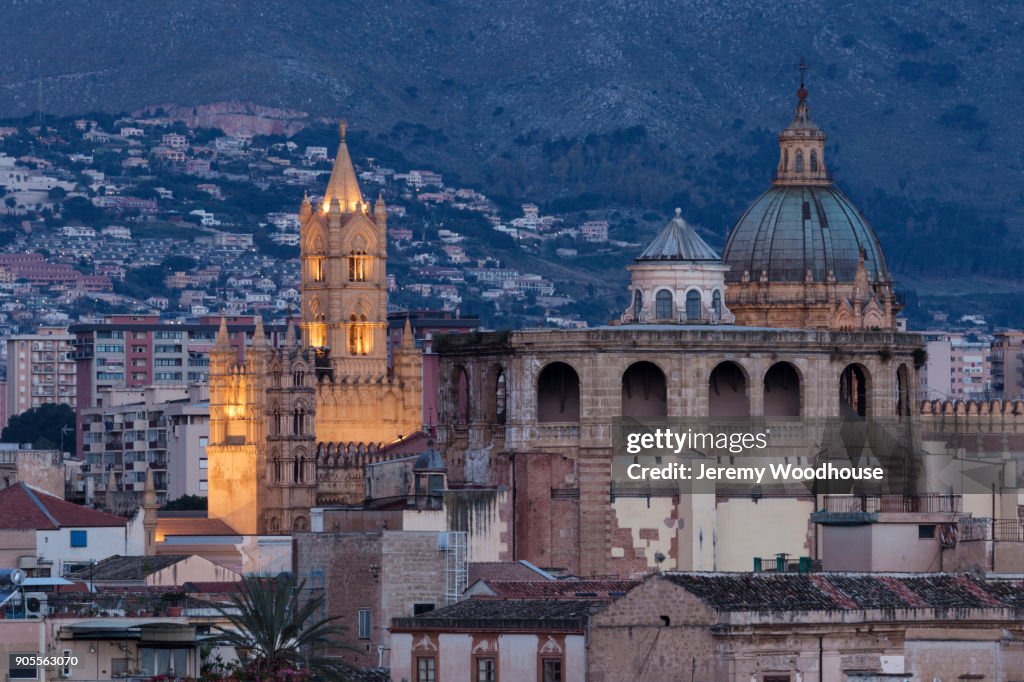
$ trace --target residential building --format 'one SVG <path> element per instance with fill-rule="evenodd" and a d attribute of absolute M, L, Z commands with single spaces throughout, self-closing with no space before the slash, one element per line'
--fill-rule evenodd
<path fill-rule="evenodd" d="M 1024 399 L 1024 332 L 1018 331 L 1003 331 L 995 333 L 992 345 L 990 361 L 992 377 L 992 390 L 994 395 L 1005 400 L 1015 400 Z"/>
<path fill-rule="evenodd" d="M 80 416 L 83 409 L 103 406 L 102 391 L 120 387 L 139 388 L 155 384 L 178 385 L 209 382 L 209 354 L 214 344 L 219 317 L 202 317 L 198 324 L 182 324 L 161 321 L 157 315 L 112 315 L 105 322 L 72 325 L 68 332 L 74 336 L 73 344 L 76 367 L 76 408 Z M 233 316 L 228 321 L 232 327 L 231 335 L 240 341 L 250 338 L 255 329 L 254 318 L 250 316 Z M 283 327 L 267 326 L 267 335 L 276 342 L 283 334 Z M 78 452 L 82 452 L 84 424 L 79 417 Z"/>
<path fill-rule="evenodd" d="M 19 482 L 23 482 L 35 489 L 60 498 L 65 497 L 66 473 L 62 454 L 57 450 L 39 450 L 28 448 L 22 448 L 19 444 L 9 443 L 0 443 L 0 490 L 11 487 Z"/>
<path fill-rule="evenodd" d="M 81 454 L 86 460 L 83 470 L 82 492 L 87 503 L 100 505 L 115 513 L 130 513 L 139 506 L 145 485 L 147 472 L 151 470 L 158 503 L 162 504 L 185 495 L 206 495 L 207 484 L 206 447 L 209 436 L 209 412 L 208 389 L 205 384 L 184 384 L 111 389 L 101 392 L 102 406 L 80 409 L 79 420 L 84 431 Z"/>
<path fill-rule="evenodd" d="M 584 240 L 590 242 L 607 242 L 609 237 L 608 233 L 609 229 L 609 225 L 607 221 L 590 221 L 583 223 L 580 227 L 580 233 Z"/>
<path fill-rule="evenodd" d="M 141 510 L 131 519 L 84 507 L 34 489 L 22 481 L 0 492 L 0 566 L 15 566 L 30 569 L 38 575 L 63 575 L 116 554 L 131 555 L 144 553 L 144 514 Z"/>
<path fill-rule="evenodd" d="M 47 403 L 58 403 L 76 407 L 76 364 L 74 358 L 74 336 L 65 328 L 40 327 L 35 334 L 11 335 L 7 340 L 7 386 L 6 401 L 8 418 Z"/>

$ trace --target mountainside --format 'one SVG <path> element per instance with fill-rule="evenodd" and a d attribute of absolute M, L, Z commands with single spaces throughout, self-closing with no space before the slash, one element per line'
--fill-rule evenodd
<path fill-rule="evenodd" d="M 355 130 L 421 164 L 451 173 L 498 196 L 547 200 L 550 207 L 568 210 L 618 205 L 668 211 L 675 203 L 721 242 L 726 229 L 766 184 L 776 161 L 775 134 L 791 119 L 798 76 L 792 64 L 803 54 L 812 65 L 808 78 L 812 118 L 829 133 L 828 165 L 878 230 L 897 274 L 928 279 L 940 270 L 1006 280 L 1024 278 L 1020 182 L 1024 131 L 1017 120 L 1024 107 L 1024 11 L 1016 2 L 940 2 L 902 6 L 876 0 L 836 3 L 691 0 L 566 0 L 487 4 L 462 0 L 399 0 L 381 3 L 180 0 L 173 2 L 12 0 L 0 7 L 5 46 L 0 68 L 0 116 L 26 115 L 41 105 L 48 114 L 127 110 L 164 103 L 191 106 L 228 99 L 309 112 L 313 117 L 347 117 Z"/>

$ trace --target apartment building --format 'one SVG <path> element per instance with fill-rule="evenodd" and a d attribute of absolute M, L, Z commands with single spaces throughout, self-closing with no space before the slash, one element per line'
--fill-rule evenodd
<path fill-rule="evenodd" d="M 117 388 L 140 388 L 152 385 L 183 385 L 209 382 L 209 352 L 213 346 L 220 319 L 218 315 L 201 317 L 198 323 L 185 324 L 162 321 L 157 315 L 113 315 L 106 322 L 72 325 L 69 330 L 73 337 L 77 384 L 75 402 L 79 416 L 78 439 L 79 453 L 84 445 L 83 435 L 87 429 L 81 417 L 83 409 L 106 406 L 103 400 L 104 392 Z M 251 316 L 232 316 L 228 318 L 229 332 L 241 342 L 248 343 L 255 326 L 255 318 Z M 284 325 L 267 325 L 266 332 L 271 343 L 277 344 L 284 334 Z"/>
<path fill-rule="evenodd" d="M 35 334 L 11 335 L 7 341 L 7 382 L 6 395 L 7 417 L 11 417 L 46 403 L 62 403 L 74 407 L 76 403 L 76 365 L 73 357 L 75 337 L 62 327 L 40 327 Z"/>
<path fill-rule="evenodd" d="M 87 459 L 82 472 L 82 496 L 86 503 L 100 505 L 115 513 L 130 513 L 139 504 L 144 487 L 147 469 L 151 469 L 158 502 L 162 504 L 185 495 L 206 495 L 206 447 L 209 437 L 209 385 L 149 386 L 141 389 L 122 388 L 103 391 L 103 406 L 83 409 L 80 414 L 83 433 L 82 455 Z"/>
<path fill-rule="evenodd" d="M 1024 399 L 1024 331 L 1004 331 L 995 333 L 991 351 L 992 390 L 996 396 L 1006 400 Z"/>

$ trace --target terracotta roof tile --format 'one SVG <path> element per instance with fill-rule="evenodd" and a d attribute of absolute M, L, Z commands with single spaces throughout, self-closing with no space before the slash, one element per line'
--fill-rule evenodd
<path fill-rule="evenodd" d="M 112 527 L 125 526 L 127 522 L 125 518 L 74 504 L 30 487 L 23 482 L 19 482 L 0 492 L 0 529 L 20 529 L 53 530 L 64 527 Z"/>
<path fill-rule="evenodd" d="M 240 535 L 220 519 L 198 518 L 166 518 L 162 516 L 158 518 L 157 531 L 157 537 L 170 536 L 204 536 L 227 535 Z"/>
<path fill-rule="evenodd" d="M 537 581 L 543 579 L 537 571 L 518 561 L 510 562 L 473 562 L 469 564 L 469 585 L 479 580 L 484 580 L 489 582 L 493 580 L 506 581 Z"/>

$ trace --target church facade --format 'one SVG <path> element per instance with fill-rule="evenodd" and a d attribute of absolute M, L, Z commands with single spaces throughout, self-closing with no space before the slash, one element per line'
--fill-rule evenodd
<path fill-rule="evenodd" d="M 452 338 L 441 345 L 441 425 L 437 440 L 444 446 L 450 486 L 514 489 L 506 516 L 514 521 L 503 550 L 507 556 L 584 575 L 635 575 L 655 570 L 750 570 L 752 557 L 815 556 L 818 541 L 811 517 L 819 500 L 809 493 L 763 499 L 723 487 L 715 495 L 627 490 L 613 479 L 613 432 L 622 418 L 715 420 L 742 417 L 780 419 L 889 418 L 896 421 L 915 415 L 924 354 L 920 337 L 896 331 L 897 305 L 883 252 L 868 222 L 832 182 L 825 166 L 825 135 L 808 117 L 807 92 L 801 83 L 795 119 L 780 135 L 780 159 L 771 188 L 738 219 L 721 256 L 705 242 L 678 212 L 630 267 L 629 306 L 612 325 L 584 330 L 528 330 L 488 334 L 474 341 Z M 814 454 L 794 452 L 799 463 L 809 464 Z"/>
<path fill-rule="evenodd" d="M 385 447 L 420 431 L 422 424 L 422 356 L 415 346 L 409 324 L 389 364 L 387 343 L 386 208 L 382 197 L 371 205 L 361 194 L 345 140 L 345 125 L 341 124 L 341 140 L 324 197 L 314 205 L 307 196 L 299 209 L 302 292 L 301 318 L 297 324 L 290 320 L 283 347 L 270 348 L 259 319 L 250 345 L 243 352 L 232 345 L 228 328 L 223 321 L 210 357 L 209 516 L 223 520 L 240 534 L 270 534 L 309 530 L 309 508 L 319 505 L 361 500 L 363 465 L 386 458 Z"/>

